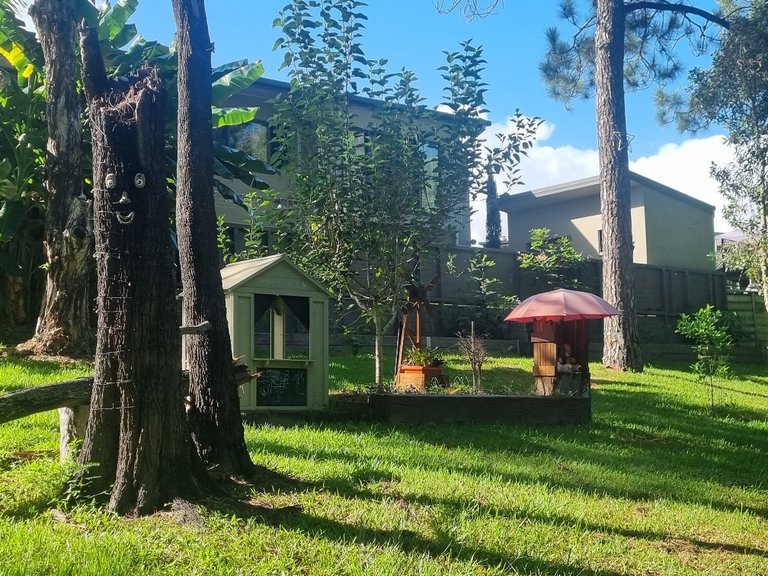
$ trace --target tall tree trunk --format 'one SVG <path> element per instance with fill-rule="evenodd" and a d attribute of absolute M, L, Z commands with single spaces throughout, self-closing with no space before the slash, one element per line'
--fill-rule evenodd
<path fill-rule="evenodd" d="M 602 272 L 603 296 L 608 302 L 622 310 L 622 315 L 605 319 L 603 362 L 605 366 L 613 369 L 641 371 L 642 366 L 634 303 L 633 245 L 631 226 L 630 186 L 623 78 L 625 19 L 623 0 L 598 0 L 596 11 L 596 62 L 595 66 L 597 127 L 600 168 L 600 189 L 603 235 L 603 253 Z"/>
<path fill-rule="evenodd" d="M 46 220 L 45 249 L 48 269 L 45 293 L 35 335 L 32 340 L 22 347 L 39 353 L 68 354 L 92 354 L 93 337 L 90 323 L 92 303 L 89 296 L 92 244 L 87 202 L 82 194 L 81 155 L 81 109 L 76 87 L 77 78 L 75 16 L 72 2 L 68 0 L 35 0 L 29 11 L 37 29 L 46 64 L 48 142 L 46 154 L 46 178 L 45 185 L 48 195 L 48 208 Z"/>
<path fill-rule="evenodd" d="M 501 248 L 501 219 L 498 204 L 498 199 L 497 188 L 494 177 L 494 173 L 490 161 L 486 170 L 488 180 L 486 186 L 486 240 L 485 247 L 497 249 Z"/>
<path fill-rule="evenodd" d="M 759 192 L 761 201 L 759 203 L 760 214 L 759 221 L 759 236 L 757 248 L 757 254 L 760 271 L 760 278 L 764 307 L 768 312 L 768 149 L 766 153 L 761 156 L 759 174 Z"/>
<path fill-rule="evenodd" d="M 93 138 L 94 188 L 94 222 L 96 246 L 98 331 L 94 385 L 91 401 L 91 412 L 79 463 L 93 466 L 83 474 L 96 479 L 86 484 L 94 494 L 110 491 L 109 509 L 120 513 L 149 513 L 178 495 L 193 495 L 196 480 L 202 478 L 184 419 L 180 372 L 179 337 L 164 164 L 165 91 L 156 70 L 145 70 L 130 80 L 125 90 L 117 90 L 106 78 L 93 29 L 83 35 L 83 66 Z"/>
<path fill-rule="evenodd" d="M 377 389 L 381 389 L 383 381 L 383 334 L 384 330 L 382 325 L 382 321 L 379 315 L 375 313 L 374 318 L 374 328 L 375 332 L 374 349 L 375 377 L 375 384 Z"/>
<path fill-rule="evenodd" d="M 178 76 L 178 139 L 176 222 L 183 291 L 184 322 L 193 326 L 209 320 L 213 329 L 201 334 L 186 335 L 185 351 L 189 366 L 189 386 L 192 405 L 188 414 L 194 441 L 204 462 L 225 474 L 252 474 L 253 466 L 247 451 L 234 372 L 224 297 L 219 270 L 220 258 L 217 246 L 216 216 L 213 195 L 213 147 L 211 117 L 211 44 L 208 32 L 204 0 L 172 0 L 177 29 Z"/>

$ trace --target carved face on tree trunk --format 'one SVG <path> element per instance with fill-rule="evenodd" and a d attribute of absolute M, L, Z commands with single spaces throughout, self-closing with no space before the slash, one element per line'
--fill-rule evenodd
<path fill-rule="evenodd" d="M 146 186 L 146 178 L 143 172 L 138 172 L 133 176 L 132 183 L 127 183 L 131 174 L 127 174 L 120 178 L 114 173 L 108 173 L 105 178 L 104 187 L 110 196 L 110 202 L 115 211 L 115 216 L 119 224 L 126 226 L 133 224 L 135 213 L 132 206 L 133 202 L 134 191 L 141 190 Z"/>

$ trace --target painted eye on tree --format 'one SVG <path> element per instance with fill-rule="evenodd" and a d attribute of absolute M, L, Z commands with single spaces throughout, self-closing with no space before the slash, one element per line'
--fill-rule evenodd
<path fill-rule="evenodd" d="M 105 180 L 105 187 L 108 189 L 113 189 L 116 187 L 117 183 L 117 179 L 115 174 L 110 173 L 106 175 Z"/>
<path fill-rule="evenodd" d="M 134 184 L 136 188 L 140 189 L 144 187 L 146 183 L 146 178 L 144 174 L 142 173 L 137 173 L 134 178 Z"/>

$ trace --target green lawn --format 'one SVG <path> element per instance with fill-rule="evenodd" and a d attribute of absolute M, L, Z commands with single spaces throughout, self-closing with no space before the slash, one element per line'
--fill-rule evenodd
<path fill-rule="evenodd" d="M 0 574 L 24 574 L 203 574 L 367 574 L 404 576 L 414 574 L 577 574 L 589 576 L 746 575 L 768 575 L 768 379 L 766 366 L 738 366 L 736 379 L 716 382 L 716 410 L 709 411 L 709 392 L 681 366 L 649 367 L 644 374 L 613 374 L 593 366 L 593 423 L 583 426 L 520 426 L 476 425 L 392 427 L 370 424 L 324 424 L 246 429 L 253 460 L 292 479 L 273 488 L 244 488 L 248 507 L 208 502 L 199 516 L 183 521 L 179 512 L 138 519 L 120 519 L 84 506 L 64 514 L 55 511 L 65 474 L 55 458 L 57 437 L 55 413 L 43 414 L 0 426 Z M 78 376 L 87 366 L 70 366 L 63 373 L 54 365 L 0 360 L 0 394 L 23 385 Z M 333 356 L 331 370 L 336 389 L 362 388 L 372 379 L 369 357 Z M 488 388 L 509 385 L 522 390 L 529 386 L 530 359 L 498 359 L 489 370 Z M 453 356 L 447 369 L 453 377 L 469 375 Z"/>

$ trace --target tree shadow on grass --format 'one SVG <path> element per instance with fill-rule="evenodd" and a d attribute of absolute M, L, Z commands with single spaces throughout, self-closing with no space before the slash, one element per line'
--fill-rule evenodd
<path fill-rule="evenodd" d="M 503 566 L 507 569 L 564 569 L 566 565 L 552 565 L 539 559 L 521 558 L 511 562 L 497 552 L 462 546 L 453 540 L 449 527 L 451 522 L 438 523 L 433 520 L 429 525 L 438 536 L 433 542 L 407 530 L 383 531 L 357 527 L 318 517 L 312 517 L 308 525 L 306 515 L 297 522 L 293 513 L 301 511 L 296 506 L 277 510 L 242 509 L 229 511 L 246 517 L 257 516 L 268 523 L 277 523 L 284 528 L 297 528 L 317 535 L 313 527 L 330 527 L 335 538 L 353 538 L 357 541 L 397 545 L 407 552 L 415 551 L 433 554 L 446 550 L 455 559 L 481 558 L 486 566 Z M 511 510 L 472 501 L 473 514 L 493 518 L 504 517 L 516 522 L 524 521 L 545 524 L 566 529 L 578 526 L 579 530 L 596 535 L 605 534 L 660 543 L 680 543 L 702 550 L 712 550 L 768 558 L 768 550 L 736 543 L 710 541 L 661 530 L 641 530 L 621 527 L 602 522 L 591 522 L 566 512 L 540 513 L 534 510 Z M 361 499 L 379 502 L 385 497 L 383 491 L 372 490 L 371 485 L 386 486 L 386 497 L 393 497 L 408 503 L 446 510 L 458 521 L 466 511 L 470 503 L 460 496 L 446 498 L 423 494 L 398 494 L 397 489 L 398 477 L 385 467 L 369 465 L 366 469 L 355 471 L 342 477 L 330 477 L 314 483 L 305 483 L 303 489 L 329 493 L 351 500 Z M 583 574 L 605 574 L 586 570 Z M 324 529 L 320 531 L 324 537 L 329 537 Z M 452 554 L 457 549 L 461 550 L 461 555 Z M 642 512 L 642 502 L 637 508 Z M 578 567 L 567 565 L 571 570 Z"/>
<path fill-rule="evenodd" d="M 620 576 L 618 572 L 591 569 L 574 563 L 551 562 L 534 556 L 517 554 L 513 557 L 490 549 L 465 545 L 451 538 L 448 531 L 440 530 L 436 538 L 430 539 L 408 529 L 377 529 L 345 523 L 307 513 L 296 507 L 265 511 L 263 507 L 241 502 L 237 507 L 226 506 L 216 511 L 228 515 L 235 514 L 241 518 L 261 521 L 285 530 L 297 531 L 314 538 L 319 538 L 347 545 L 357 545 L 364 544 L 383 547 L 394 547 L 408 554 L 424 555 L 437 559 L 475 563 L 489 569 L 498 569 L 504 572 L 539 574 L 579 574 L 585 576 Z"/>
<path fill-rule="evenodd" d="M 768 518 L 768 503 L 734 501 L 732 489 L 761 485 L 763 471 L 768 468 L 768 439 L 749 424 L 765 415 L 755 410 L 737 408 L 725 418 L 713 417 L 704 409 L 670 401 L 659 405 L 656 395 L 648 392 L 607 389 L 595 395 L 593 411 L 604 415 L 588 425 L 572 426 L 433 425 L 399 426 L 396 430 L 380 425 L 324 425 L 325 428 L 353 433 L 362 430 L 381 439 L 381 445 L 386 446 L 397 435 L 421 443 L 419 467 L 437 470 L 449 469 L 474 476 L 495 475 L 504 481 L 546 485 L 567 490 L 579 489 L 591 493 L 641 501 L 662 498 L 698 504 L 730 512 L 748 510 L 759 517 Z M 257 442 L 260 449 L 297 458 L 324 458 L 357 463 L 361 458 L 352 450 L 324 447 L 297 448 L 266 442 Z M 429 446 L 477 451 L 485 454 L 480 464 L 474 456 L 464 463 L 460 454 L 455 461 L 445 462 Z M 518 455 L 535 461 L 538 467 L 554 473 L 529 472 L 522 466 L 514 466 L 510 460 Z M 395 465 L 410 466 L 414 464 L 394 450 L 385 457 Z"/>

